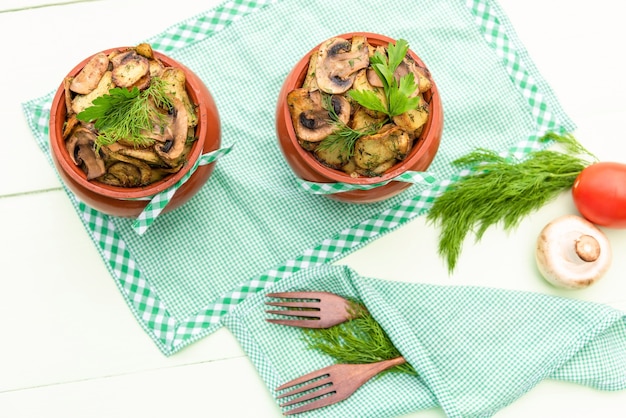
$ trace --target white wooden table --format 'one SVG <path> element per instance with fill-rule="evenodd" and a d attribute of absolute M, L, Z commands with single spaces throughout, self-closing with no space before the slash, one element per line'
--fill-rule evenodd
<path fill-rule="evenodd" d="M 89 54 L 116 45 L 134 44 L 184 19 L 217 5 L 219 1 L 176 0 L 166 7 L 159 2 L 108 0 L 93 1 L 1 0 L 0 5 L 1 64 L 0 69 L 0 118 L 2 129 L 0 156 L 0 316 L 3 324 L 0 334 L 0 417 L 277 417 L 281 414 L 259 376 L 232 336 L 225 328 L 166 359 L 132 316 L 64 193 L 53 170 L 33 141 L 21 109 L 21 103 L 53 90 L 71 66 Z M 575 136 L 602 159 L 626 162 L 626 88 L 623 59 L 626 34 L 621 3 L 613 0 L 584 1 L 580 0 L 500 0 L 530 54 L 579 128 Z M 613 267 L 601 282 L 587 290 L 574 292 L 554 290 L 539 277 L 534 264 L 534 242 L 541 228 L 556 216 L 576 212 L 568 192 L 528 218 L 513 235 L 493 227 L 479 244 L 467 243 L 455 274 L 449 277 L 436 251 L 437 231 L 419 219 L 342 260 L 364 275 L 398 280 L 472 284 L 534 291 L 601 302 L 626 310 L 626 230 L 606 230 L 615 254 Z M 544 381 L 517 402 L 498 413 L 497 417 L 619 417 L 626 404 L 626 392 L 606 393 L 563 382 Z M 443 417 L 440 409 L 411 414 L 415 417 Z"/>

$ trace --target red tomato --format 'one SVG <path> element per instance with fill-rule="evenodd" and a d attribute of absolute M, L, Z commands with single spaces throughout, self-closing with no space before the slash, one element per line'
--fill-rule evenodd
<path fill-rule="evenodd" d="M 582 170 L 575 181 L 572 189 L 573 199 L 576 206 L 581 215 L 591 222 L 597 225 L 615 228 L 626 228 L 626 164 L 611 162 L 600 162 L 591 165 Z"/>

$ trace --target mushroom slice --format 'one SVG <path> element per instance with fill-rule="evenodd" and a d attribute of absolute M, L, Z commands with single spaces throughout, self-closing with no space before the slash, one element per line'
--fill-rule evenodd
<path fill-rule="evenodd" d="M 408 134 L 399 127 L 390 124 L 383 127 L 378 133 L 361 137 L 355 142 L 354 156 L 356 165 L 361 168 L 371 171 L 375 171 L 377 167 L 390 161 L 401 160 L 405 158 L 411 148 L 412 142 Z"/>
<path fill-rule="evenodd" d="M 68 137 L 72 132 L 80 123 L 77 118 L 75 114 L 71 114 L 67 119 L 67 120 L 64 125 L 63 130 L 62 137 L 65 139 L 69 138 Z"/>
<path fill-rule="evenodd" d="M 537 240 L 537 245 L 535 254 L 538 270 L 545 279 L 555 286 L 570 289 L 581 289 L 589 286 L 598 281 L 610 267 L 612 256 L 610 243 L 606 235 L 590 222 L 576 215 L 566 215 L 554 220 L 544 227 Z"/>
<path fill-rule="evenodd" d="M 72 102 L 73 94 L 69 87 L 71 83 L 72 79 L 72 77 L 66 77 L 63 82 L 64 92 L 64 96 L 67 114 L 69 115 L 72 114 Z"/>
<path fill-rule="evenodd" d="M 77 154 L 78 158 L 82 161 L 85 172 L 86 170 L 87 180 L 91 180 L 99 177 L 103 175 L 106 171 L 106 169 L 103 161 L 93 147 L 86 145 L 79 145 Z"/>
<path fill-rule="evenodd" d="M 173 131 L 173 138 L 162 144 L 160 143 L 155 144 L 154 149 L 157 155 L 166 163 L 170 166 L 176 165 L 182 156 L 185 149 L 185 145 L 187 141 L 188 129 L 188 114 L 182 101 L 175 97 L 171 97 L 174 105 L 173 112 L 174 116 Z"/>
<path fill-rule="evenodd" d="M 95 148 L 95 143 L 96 137 L 94 133 L 83 127 L 77 127 L 72 133 L 66 144 L 66 148 L 74 164 L 81 166 L 85 172 L 89 180 L 102 176 L 106 171 L 104 162 Z"/>
<path fill-rule="evenodd" d="M 106 173 L 113 175 L 122 181 L 122 184 L 131 187 L 149 184 L 151 177 L 151 168 L 146 162 L 116 152 L 106 151 L 105 150 L 109 166 Z M 111 169 L 116 165 L 118 172 Z M 132 171 L 127 165 L 134 167 Z M 135 175 L 130 176 L 131 173 L 138 173 Z M 119 165 L 119 163 L 123 163 L 125 165 Z"/>
<path fill-rule="evenodd" d="M 316 73 L 317 85 L 322 91 L 332 94 L 340 94 L 345 92 L 351 88 L 356 74 L 360 70 L 369 67 L 369 59 L 368 46 L 366 38 L 361 36 L 354 36 L 351 41 L 341 38 L 332 38 L 323 43 L 320 47 L 317 54 Z"/>
<path fill-rule="evenodd" d="M 71 91 L 80 94 L 87 94 L 94 90 L 98 85 L 100 80 L 106 71 L 108 70 L 109 60 L 107 55 L 101 52 L 93 56 L 86 64 L 83 68 L 72 80 L 69 87 Z"/>
<path fill-rule="evenodd" d="M 114 85 L 112 81 L 112 75 L 111 71 L 107 71 L 100 80 L 99 84 L 94 90 L 89 93 L 85 95 L 78 95 L 74 97 L 71 104 L 71 108 L 73 112 L 77 114 L 81 112 L 88 107 L 92 106 L 92 103 L 96 98 L 108 93 L 110 89 L 114 88 Z"/>
<path fill-rule="evenodd" d="M 99 181 L 112 185 L 124 187 L 137 187 L 143 185 L 142 180 L 142 175 L 140 169 L 136 166 L 132 164 L 123 162 L 116 162 L 110 166 L 106 175 Z"/>
<path fill-rule="evenodd" d="M 131 50 L 114 57 L 112 60 L 114 67 L 112 71 L 112 80 L 115 85 L 121 87 L 131 87 L 149 73 L 150 66 L 147 58 L 138 54 L 135 50 Z"/>
<path fill-rule="evenodd" d="M 141 148 L 132 146 L 128 147 L 117 142 L 103 147 L 103 151 L 108 154 L 113 153 L 140 160 L 150 165 L 157 166 L 163 166 L 164 164 L 163 160 L 157 155 L 153 148 Z"/>
<path fill-rule="evenodd" d="M 163 70 L 160 78 L 168 84 L 169 84 L 169 90 L 170 95 L 178 99 L 184 104 L 184 108 L 187 113 L 187 120 L 188 126 L 196 126 L 198 122 L 194 104 L 191 101 L 186 89 L 186 78 L 182 69 L 175 67 L 168 67 Z"/>
<path fill-rule="evenodd" d="M 308 90 L 301 88 L 290 91 L 287 96 L 287 100 L 295 132 L 300 142 L 318 142 L 323 140 L 340 127 L 337 124 L 332 122 L 331 116 L 328 110 L 323 107 L 322 102 L 322 96 L 320 91 L 309 92 Z M 350 105 L 345 97 L 335 95 L 331 97 L 330 103 L 341 122 L 347 125 L 350 115 Z"/>

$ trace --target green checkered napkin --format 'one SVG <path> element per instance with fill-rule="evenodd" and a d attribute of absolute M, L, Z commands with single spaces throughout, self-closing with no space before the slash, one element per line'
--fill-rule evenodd
<path fill-rule="evenodd" d="M 491 416 L 530 390 L 543 379 L 554 379 L 578 383 L 602 390 L 626 390 L 626 323 L 624 313 L 604 305 L 526 292 L 476 287 L 444 286 L 397 282 L 361 277 L 347 267 L 326 265 L 303 270 L 272 286 L 271 291 L 291 291 L 324 290 L 362 301 L 402 354 L 418 373 L 418 377 L 403 374 L 388 373 L 368 382 L 346 401 L 301 415 L 309 417 L 391 417 L 439 405 L 449 417 L 467 418 Z M 266 323 L 264 294 L 260 293 L 240 304 L 231 314 L 223 316 L 223 322 L 238 340 L 274 396 L 274 388 L 292 379 L 334 363 L 333 359 L 307 347 L 301 329 Z"/>
<path fill-rule="evenodd" d="M 523 156 L 539 146 L 536 138 L 548 129 L 572 131 L 573 125 L 528 56 L 503 12 L 493 0 L 412 0 L 381 8 L 378 0 L 347 1 L 325 0 L 235 0 L 190 18 L 147 40 L 154 48 L 187 65 L 207 84 L 220 112 L 224 148 L 234 146 L 230 153 L 217 161 L 213 175 L 196 196 L 180 209 L 160 215 L 142 236 L 134 232 L 134 220 L 108 217 L 86 206 L 68 191 L 69 198 L 132 312 L 161 350 L 168 355 L 219 328 L 220 317 L 251 295 L 301 269 L 336 260 L 426 212 L 437 194 L 460 174 L 449 162 L 479 146 Z M 275 102 L 284 79 L 303 54 L 325 39 L 349 31 L 367 31 L 405 39 L 430 68 L 440 90 L 445 114 L 445 128 L 439 152 L 424 180 L 388 201 L 366 205 L 345 204 L 311 192 L 300 185 L 281 155 L 274 129 Z M 49 157 L 48 136 L 50 94 L 24 104 L 25 113 L 39 147 Z"/>

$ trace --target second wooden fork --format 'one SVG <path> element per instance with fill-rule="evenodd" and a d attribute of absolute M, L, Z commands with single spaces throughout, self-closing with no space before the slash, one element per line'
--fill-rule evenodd
<path fill-rule="evenodd" d="M 300 406 L 285 411 L 284 415 L 291 415 L 319 408 L 337 403 L 349 397 L 366 382 L 378 373 L 398 365 L 404 364 L 406 361 L 402 356 L 391 359 L 367 364 L 335 364 L 297 378 L 278 387 L 276 391 L 282 391 L 298 385 L 303 385 L 280 395 L 277 399 L 302 395 L 280 405 L 284 407 L 300 404 Z"/>
<path fill-rule="evenodd" d="M 328 292 L 304 292 L 292 292 L 270 293 L 266 295 L 271 298 L 288 299 L 291 300 L 273 301 L 266 302 L 266 305 L 284 308 L 279 310 L 266 310 L 268 314 L 281 315 L 291 317 L 291 319 L 282 319 L 268 318 L 267 321 L 272 323 L 305 328 L 328 328 L 346 321 L 357 317 L 363 313 L 365 308 L 349 301 L 341 296 Z"/>

